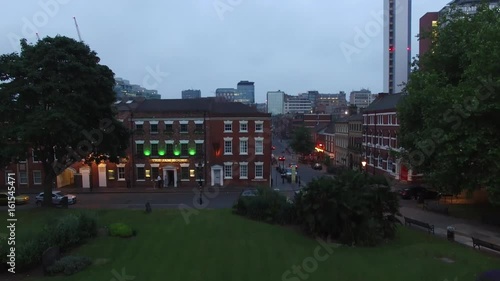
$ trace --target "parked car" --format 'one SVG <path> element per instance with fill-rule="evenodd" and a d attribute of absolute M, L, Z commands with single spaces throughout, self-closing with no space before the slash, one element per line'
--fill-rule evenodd
<path fill-rule="evenodd" d="M 16 193 L 14 193 L 14 198 L 16 206 L 17 205 L 30 203 L 29 202 L 30 197 L 27 195 L 23 195 Z M 10 196 L 8 192 L 1 192 L 0 195 L 0 205 L 6 205 L 8 204 L 8 200 Z"/>
<path fill-rule="evenodd" d="M 281 177 L 284 178 L 291 178 L 292 174 L 292 170 L 291 168 L 287 168 L 283 170 L 281 174 Z"/>
<path fill-rule="evenodd" d="M 401 189 L 399 193 L 402 199 L 416 199 L 420 196 L 423 196 L 424 199 L 438 199 L 439 197 L 439 193 L 435 191 L 433 191 L 421 186 L 409 186 L 411 187 Z"/>
<path fill-rule="evenodd" d="M 254 197 L 258 195 L 258 190 L 256 189 L 246 189 L 241 192 L 240 197 Z"/>
<path fill-rule="evenodd" d="M 316 170 L 322 170 L 323 167 L 321 163 L 314 163 L 312 166 L 313 169 Z"/>
<path fill-rule="evenodd" d="M 69 205 L 76 204 L 77 200 L 76 196 L 71 194 L 66 194 L 60 191 L 52 191 L 52 203 L 55 205 L 59 205 L 61 204 L 61 200 L 65 197 L 67 197 Z M 36 203 L 37 205 L 41 205 L 44 200 L 44 192 L 40 192 L 35 198 L 36 198 Z"/>

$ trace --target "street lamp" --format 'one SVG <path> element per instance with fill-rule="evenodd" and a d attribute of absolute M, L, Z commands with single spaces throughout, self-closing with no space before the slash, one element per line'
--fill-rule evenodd
<path fill-rule="evenodd" d="M 199 204 L 201 205 L 203 204 L 202 195 L 203 187 L 202 189 L 203 181 L 203 162 L 200 160 L 199 164 L 196 165 L 196 167 L 198 174 L 198 180 L 200 195 L 199 200 Z"/>
<path fill-rule="evenodd" d="M 364 172 L 364 173 L 366 177 L 366 167 L 365 169 L 367 162 L 368 161 L 364 160 L 361 162 Z"/>

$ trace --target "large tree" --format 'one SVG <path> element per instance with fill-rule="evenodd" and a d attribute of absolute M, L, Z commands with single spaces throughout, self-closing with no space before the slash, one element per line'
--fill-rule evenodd
<path fill-rule="evenodd" d="M 410 166 L 424 173 L 428 180 L 436 186 L 456 194 L 464 190 L 472 190 L 486 186 L 490 192 L 490 200 L 494 203 L 500 204 L 500 140 L 500 120 L 498 116 L 500 108 L 500 11 L 496 9 L 491 9 L 482 4 L 474 15 L 467 15 L 454 8 L 440 20 L 440 24 L 431 34 L 433 45 L 429 51 L 413 63 L 415 67 L 406 86 L 406 96 L 397 110 L 401 125 L 399 138 L 401 146 L 405 148 L 404 158 Z"/>
<path fill-rule="evenodd" d="M 306 155 L 311 153 L 314 149 L 314 144 L 311 133 L 308 128 L 307 128 L 303 126 L 295 129 L 293 133 L 292 139 L 290 143 L 291 148 L 297 153 L 299 154 Z"/>
<path fill-rule="evenodd" d="M 2 166 L 27 158 L 27 150 L 33 149 L 43 165 L 45 176 L 43 180 L 45 194 L 44 205 L 50 205 L 52 185 L 57 175 L 76 162 L 84 160 L 89 163 L 108 159 L 114 161 L 123 156 L 128 143 L 129 131 L 116 118 L 111 104 L 115 101 L 114 84 L 114 74 L 107 66 L 99 64 L 99 56 L 85 44 L 66 37 L 57 36 L 53 38 L 47 37 L 33 45 L 22 39 L 20 53 L 7 54 L 0 56 L 0 115 L 2 119 L 0 126 L 0 161 Z"/>

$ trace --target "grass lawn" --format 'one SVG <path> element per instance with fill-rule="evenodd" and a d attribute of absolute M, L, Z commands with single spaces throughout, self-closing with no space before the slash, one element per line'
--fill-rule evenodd
<path fill-rule="evenodd" d="M 177 210 L 156 210 L 147 216 L 143 211 L 121 210 L 99 211 L 100 223 L 126 222 L 138 231 L 137 237 L 129 239 L 110 237 L 100 237 L 77 249 L 73 254 L 89 256 L 94 259 L 109 259 L 108 263 L 91 266 L 84 271 L 72 276 L 67 276 L 44 278 L 38 277 L 26 280 L 46 280 L 85 281 L 89 280 L 140 281 L 176 280 L 189 281 L 254 280 L 288 280 L 292 281 L 305 280 L 292 273 L 285 279 L 282 276 L 285 271 L 292 270 L 294 265 L 302 265 L 304 260 L 310 260 L 320 243 L 288 228 L 248 220 L 231 214 L 230 210 L 208 210 L 192 216 L 188 225 Z M 436 238 L 424 232 L 416 231 L 401 227 L 398 239 L 388 244 L 374 248 L 351 248 L 343 246 L 334 250 L 325 261 L 318 261 L 317 269 L 308 274 L 307 280 L 339 280 L 344 281 L 389 280 L 423 280 L 427 281 L 462 280 L 475 280 L 475 274 L 489 269 L 500 268 L 500 259 L 442 239 Z M 64 212 L 69 210 L 51 210 L 36 214 L 42 210 L 38 209 L 32 211 L 18 212 L 18 232 L 34 232 L 51 212 Z M 136 279 L 118 279 L 112 274 L 123 270 Z M 448 257 L 456 262 L 451 264 L 440 261 L 438 257 Z M 319 255 L 327 253 L 322 247 Z"/>

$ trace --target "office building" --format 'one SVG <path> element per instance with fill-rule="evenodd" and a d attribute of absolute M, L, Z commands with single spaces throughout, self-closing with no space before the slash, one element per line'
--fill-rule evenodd
<path fill-rule="evenodd" d="M 404 88 L 404 84 L 408 81 L 411 65 L 411 0 L 384 0 L 384 61 L 384 91 L 390 94 L 399 93 Z"/>
<path fill-rule="evenodd" d="M 358 91 L 352 91 L 350 94 L 349 104 L 352 106 L 353 105 L 359 108 L 364 108 L 368 107 L 373 100 L 374 100 L 373 95 L 370 90 L 366 89 L 362 89 Z"/>
<path fill-rule="evenodd" d="M 194 99 L 201 98 L 201 91 L 199 90 L 194 90 L 190 89 L 192 90 L 183 90 L 182 93 L 182 99 Z"/>
<path fill-rule="evenodd" d="M 240 81 L 237 85 L 237 91 L 242 94 L 241 95 L 242 99 L 244 100 L 243 104 L 254 104 L 255 102 L 255 89 L 254 82 L 246 81 Z"/>
<path fill-rule="evenodd" d="M 284 114 L 285 112 L 285 93 L 279 90 L 277 91 L 271 91 L 267 92 L 267 113 L 271 113 L 273 115 L 277 115 Z"/>
<path fill-rule="evenodd" d="M 120 78 L 115 78 L 115 82 L 114 91 L 115 91 L 117 100 L 123 100 L 140 98 L 149 99 L 161 99 L 161 95 L 159 94 L 157 90 L 152 90 L 146 89 L 140 86 L 141 85 L 132 84 L 127 80 Z"/>

